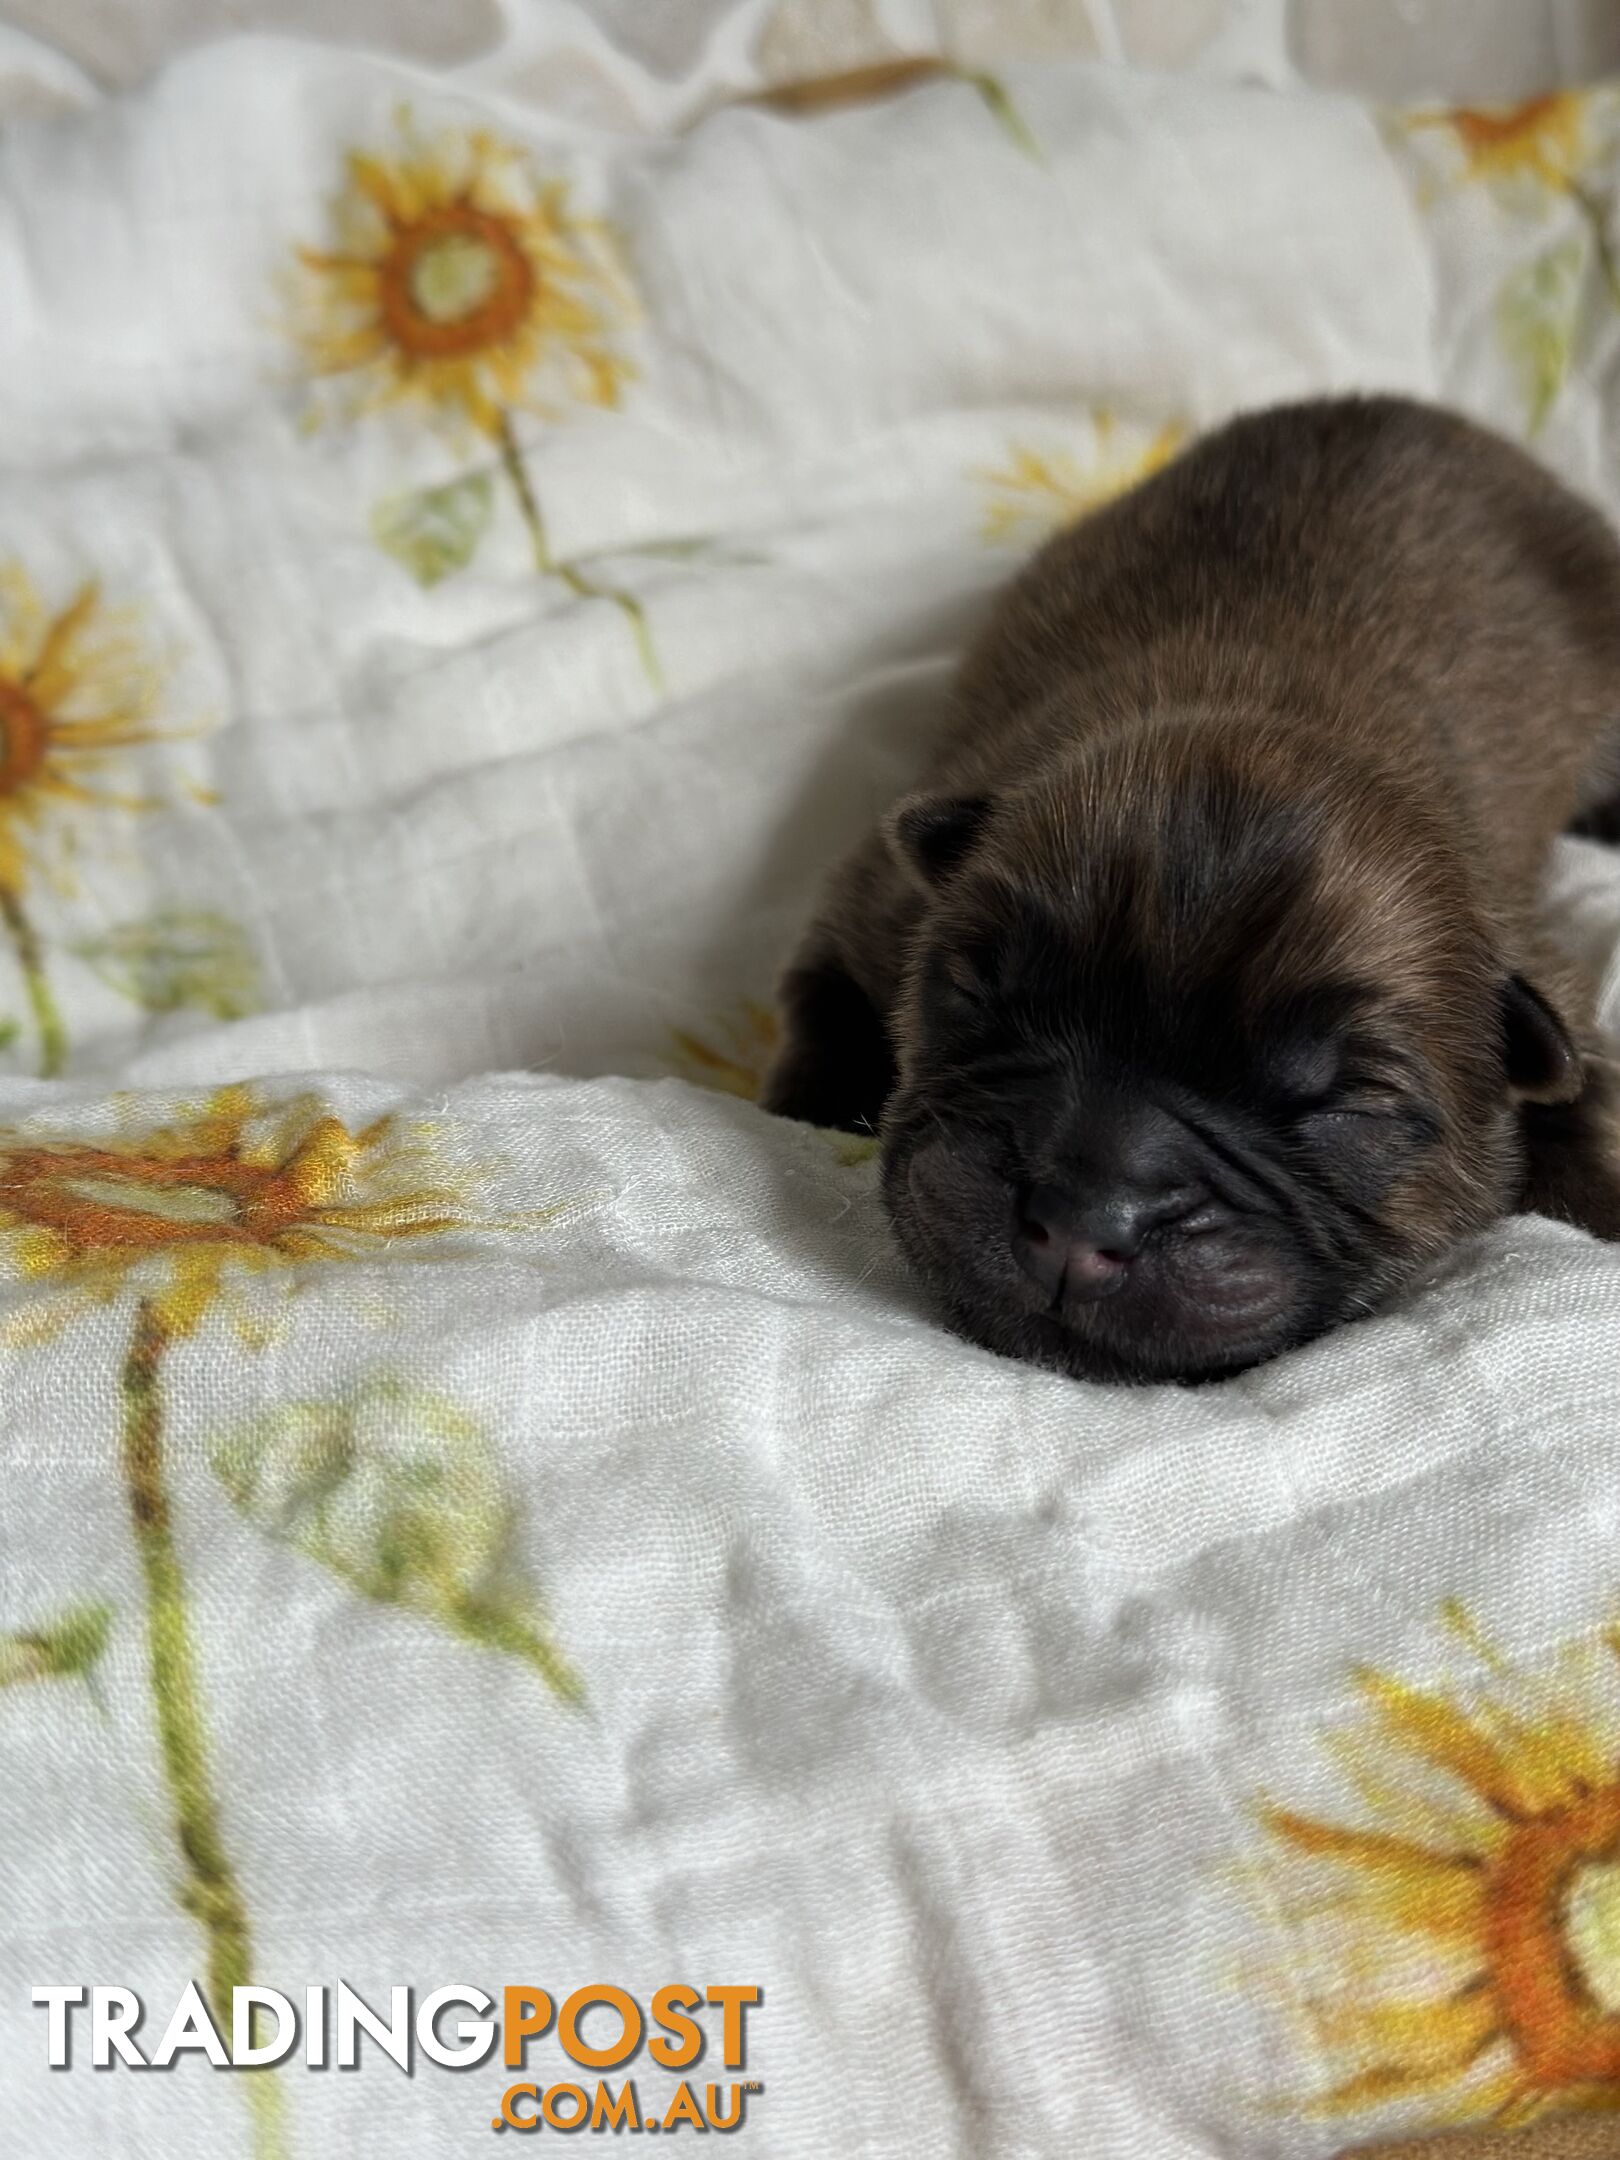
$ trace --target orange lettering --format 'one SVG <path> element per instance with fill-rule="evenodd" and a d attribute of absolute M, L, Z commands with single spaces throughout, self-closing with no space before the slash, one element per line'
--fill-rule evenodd
<path fill-rule="evenodd" d="M 551 2022 L 554 2005 L 546 1991 L 508 1986 L 503 1991 L 504 2063 L 506 2067 L 525 2068 L 525 2045 L 527 2038 L 544 2032 Z"/>
<path fill-rule="evenodd" d="M 541 2102 L 544 2120 L 553 2127 L 564 2131 L 579 2128 L 585 2121 L 590 2112 L 590 2100 L 582 2088 L 574 2083 L 548 2087 Z M 558 2112 L 559 2102 L 569 2095 L 577 2105 L 567 2117 Z"/>
<path fill-rule="evenodd" d="M 730 2087 L 731 2110 L 725 2115 L 720 2114 L 721 2087 L 711 2083 L 706 2087 L 706 2111 L 709 2127 L 716 2131 L 734 2131 L 742 2125 L 744 2114 L 744 2098 L 742 2086 L 734 2083 Z"/>
<path fill-rule="evenodd" d="M 643 2023 L 642 2014 L 634 1998 L 621 1989 L 607 1984 L 578 1988 L 565 2000 L 559 2017 L 558 2034 L 564 2050 L 571 2060 L 584 2067 L 599 2068 L 616 2067 L 633 2057 L 640 2045 Z M 621 2033 L 611 2046 L 592 2047 L 579 2032 L 579 2021 L 585 2011 L 599 2003 L 612 2008 L 621 2017 Z"/>
<path fill-rule="evenodd" d="M 663 2118 L 663 2129 L 668 2130 L 683 2122 L 692 2124 L 700 2130 L 706 2128 L 696 2097 L 688 2084 L 683 2081 L 677 2088 Z"/>
<path fill-rule="evenodd" d="M 521 2131 L 533 2131 L 539 2128 L 539 2118 L 535 2115 L 518 2115 L 516 2105 L 520 2098 L 539 2100 L 539 2088 L 531 2083 L 521 2083 L 508 2088 L 502 2098 L 500 2120 L 513 2129 Z"/>
<path fill-rule="evenodd" d="M 702 2053 L 704 2038 L 700 2025 L 685 2012 L 699 2008 L 703 1997 L 696 1988 L 674 1985 L 658 1989 L 651 2000 L 653 2020 L 675 2039 L 653 2037 L 649 2041 L 649 2052 L 660 2066 L 667 2069 L 683 2068 L 695 2062 Z"/>
<path fill-rule="evenodd" d="M 707 1991 L 708 2004 L 723 2006 L 723 2058 L 726 2069 L 735 2070 L 745 2067 L 744 2008 L 759 2004 L 762 1991 L 756 1986 L 710 1987 Z"/>
<path fill-rule="evenodd" d="M 641 2125 L 636 2089 L 633 2081 L 626 2081 L 616 2097 L 605 2081 L 598 2083 L 591 2115 L 591 2130 L 626 2128 L 640 2131 Z"/>

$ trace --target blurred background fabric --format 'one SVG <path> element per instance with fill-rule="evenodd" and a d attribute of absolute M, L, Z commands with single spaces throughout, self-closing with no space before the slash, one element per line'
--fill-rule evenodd
<path fill-rule="evenodd" d="M 174 54 L 243 29 L 325 41 L 432 69 L 450 79 L 604 125 L 655 127 L 719 95 L 929 53 L 972 67 L 1045 57 L 1097 58 L 1341 89 L 1377 98 L 1442 97 L 1461 102 L 1510 101 L 1620 68 L 1620 11 L 1608 0 L 5 0 L 0 9 L 0 109 L 44 101 L 78 102 L 139 83 Z"/>

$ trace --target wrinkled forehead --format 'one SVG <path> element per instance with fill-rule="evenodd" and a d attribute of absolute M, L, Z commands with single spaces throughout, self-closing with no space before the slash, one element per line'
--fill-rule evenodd
<path fill-rule="evenodd" d="M 1374 1001 L 1347 940 L 1302 934 L 1309 902 L 1296 898 L 1281 929 L 1271 908 L 1248 909 L 1231 898 L 1178 919 L 1159 893 L 1124 869 L 1112 880 L 1077 880 L 1058 890 L 1006 875 L 966 879 L 949 907 L 938 912 L 930 942 L 936 973 L 975 989 L 1009 1023 L 1065 1036 L 1076 1045 L 1164 1063 L 1215 1054 L 1216 1046 L 1284 1023 L 1307 1030 L 1338 1027 Z"/>
<path fill-rule="evenodd" d="M 989 933 L 1013 944 L 1046 941 L 1099 980 L 1173 1002 L 1216 994 L 1247 1015 L 1351 981 L 1372 984 L 1396 1008 L 1461 990 L 1488 958 L 1480 908 L 1456 855 L 1413 806 L 1366 788 L 1356 791 L 1325 770 L 1318 783 L 1285 785 L 1284 776 L 1220 766 L 1182 768 L 1128 756 L 1086 767 L 1005 802 L 993 845 L 968 866 L 952 899 L 959 934 Z"/>
<path fill-rule="evenodd" d="M 1284 874 L 1268 881 L 1243 863 L 1237 875 L 1200 884 L 1150 855 L 1091 856 L 1089 870 L 1055 881 L 1033 879 L 1026 866 L 987 862 L 965 873 L 936 916 L 931 943 L 936 974 L 975 988 L 981 1014 L 1028 1046 L 1123 1074 L 1156 1076 L 1196 1092 L 1244 1087 L 1256 1072 L 1331 1038 L 1427 1062 L 1446 1055 L 1450 1033 L 1469 1024 L 1469 986 L 1485 979 L 1456 937 L 1439 937 L 1401 912 L 1368 915 L 1364 890 L 1318 878 L 1308 852 L 1283 859 Z"/>

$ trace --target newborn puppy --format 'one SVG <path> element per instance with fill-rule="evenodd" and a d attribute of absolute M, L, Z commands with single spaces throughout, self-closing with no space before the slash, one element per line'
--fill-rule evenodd
<path fill-rule="evenodd" d="M 987 1347 L 1085 1377 L 1139 1381 L 1217 1377 L 1254 1364 L 1382 1304 L 1467 1235 L 1512 1209 L 1544 1212 L 1620 1238 L 1620 1164 L 1590 992 L 1544 934 L 1539 897 L 1550 840 L 1570 824 L 1602 832 L 1620 810 L 1620 548 L 1600 517 L 1507 443 L 1443 412 L 1392 399 L 1344 399 L 1284 407 L 1237 420 L 1044 549 L 1009 590 L 959 678 L 954 720 L 922 792 L 906 797 L 840 867 L 782 985 L 785 1036 L 764 1097 L 771 1110 L 821 1124 L 881 1130 L 883 1194 L 901 1245 L 957 1330 Z"/>

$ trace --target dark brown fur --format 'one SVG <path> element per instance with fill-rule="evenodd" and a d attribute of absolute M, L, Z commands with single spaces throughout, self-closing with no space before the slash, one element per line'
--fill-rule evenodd
<path fill-rule="evenodd" d="M 1014 584 L 961 672 L 952 721 L 922 793 L 907 800 L 839 868 L 782 986 L 786 1036 L 765 1096 L 770 1108 L 830 1125 L 883 1127 L 886 1194 L 900 1239 L 961 1330 L 1010 1353 L 1112 1377 L 1185 1376 L 1234 1369 L 1381 1302 L 1463 1237 L 1507 1210 L 1539 1210 L 1620 1237 L 1620 1171 L 1592 993 L 1546 932 L 1540 899 L 1550 840 L 1564 827 L 1606 828 L 1620 792 L 1620 548 L 1603 520 L 1509 444 L 1437 409 L 1373 398 L 1284 407 L 1236 421 L 1044 549 Z M 1034 1182 L 1074 1187 L 1100 1092 L 1185 1125 L 1189 1147 L 1243 1158 L 1212 1243 L 1152 1239 L 1127 1297 L 1044 1307 L 990 1253 Z M 1275 1326 L 1204 1323 L 1238 1278 L 1274 1285 Z M 1301 1076 L 1332 1070 L 1350 1107 L 1323 1108 Z"/>

